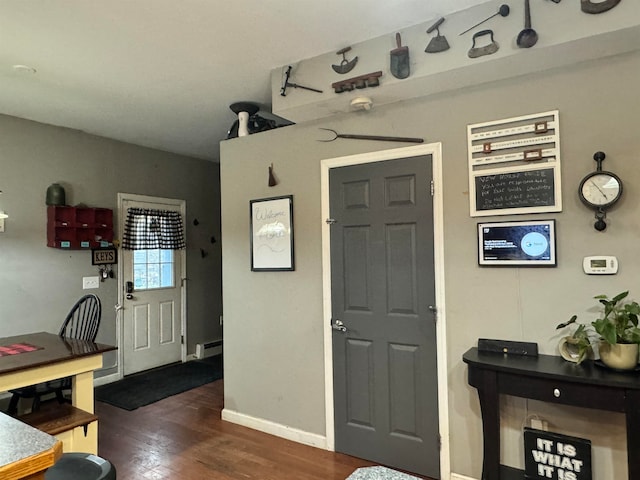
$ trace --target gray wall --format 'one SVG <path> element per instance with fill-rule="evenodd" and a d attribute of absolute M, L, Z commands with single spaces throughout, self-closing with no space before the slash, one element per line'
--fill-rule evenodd
<path fill-rule="evenodd" d="M 108 279 L 96 290 L 82 290 L 82 277 L 98 275 L 97 267 L 91 265 L 90 252 L 61 250 L 46 247 L 46 216 L 45 193 L 48 185 L 57 181 L 65 187 L 67 203 L 112 208 L 117 224 L 117 193 L 121 192 L 184 199 L 187 205 L 186 219 L 188 292 L 188 352 L 195 352 L 195 343 L 222 338 L 219 317 L 221 310 L 221 260 L 219 190 L 219 164 L 176 155 L 89 135 L 79 131 L 50 126 L 6 116 L 0 116 L 0 189 L 4 192 L 0 197 L 0 210 L 5 210 L 11 217 L 5 221 L 5 233 L 0 233 L 0 337 L 36 331 L 57 332 L 64 317 L 77 298 L 86 293 L 97 293 L 103 303 L 103 317 L 97 341 L 117 345 L 114 307 L 117 302 L 117 279 Z M 117 357 L 113 354 L 105 357 L 105 366 L 114 366 Z M 207 258 L 201 258 L 200 247 L 209 252 Z M 209 240 L 212 235 L 219 242 L 212 245 Z M 115 371 L 107 369 L 97 375 L 103 375 Z M 199 219 L 199 226 L 193 226 L 193 218 Z"/>
<path fill-rule="evenodd" d="M 223 270 L 225 317 L 225 409 L 321 435 L 325 434 L 321 264 L 320 163 L 322 159 L 399 146 L 344 140 L 326 144 L 315 141 L 326 136 L 317 127 L 332 127 L 340 132 L 424 137 L 428 142 L 443 142 L 445 263 L 449 413 L 452 472 L 480 478 L 482 445 L 479 406 L 475 390 L 467 386 L 462 354 L 482 337 L 537 341 L 542 353 L 555 354 L 559 337 L 554 327 L 577 312 L 585 322 L 595 317 L 593 296 L 601 293 L 614 294 L 630 288 L 632 297 L 640 299 L 638 240 L 640 236 L 640 217 L 637 212 L 640 184 L 639 152 L 640 98 L 636 91 L 640 71 L 640 53 L 637 52 L 388 106 L 260 133 L 221 144 Z M 483 219 L 557 218 L 558 268 L 478 268 L 476 254 L 476 218 L 469 217 L 466 125 L 556 109 L 560 110 L 563 212 L 555 214 L 489 217 Z M 620 415 L 556 407 L 506 397 L 503 413 L 503 463 L 522 467 L 521 427 L 530 413 L 545 417 L 553 430 L 592 439 L 594 447 L 594 479 L 627 478 L 624 425 Z M 293 193 L 294 197 L 296 272 L 252 273 L 249 267 L 249 199 Z M 624 197 L 609 215 L 606 233 L 593 230 L 594 215 L 581 204 L 576 193 L 580 178 L 595 169 L 594 151 L 606 151 L 605 167 L 619 174 L 624 182 Z M 620 270 L 617 276 L 586 276 L 582 271 L 582 257 L 595 254 L 618 255 Z M 272 189 L 267 186 L 267 167 L 272 162 L 281 183 Z"/>

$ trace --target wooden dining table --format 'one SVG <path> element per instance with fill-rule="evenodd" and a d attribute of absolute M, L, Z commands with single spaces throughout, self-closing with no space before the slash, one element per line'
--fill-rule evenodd
<path fill-rule="evenodd" d="M 102 367 L 102 354 L 117 349 L 114 346 L 87 341 L 63 337 L 52 333 L 38 332 L 9 337 L 0 338 L 0 391 L 5 391 L 57 379 L 68 377 L 72 378 L 72 405 L 77 411 L 94 414 L 94 371 Z M 64 445 L 64 451 L 76 451 L 97 454 L 97 434 L 98 422 L 95 418 L 90 424 L 75 428 L 60 437 Z"/>

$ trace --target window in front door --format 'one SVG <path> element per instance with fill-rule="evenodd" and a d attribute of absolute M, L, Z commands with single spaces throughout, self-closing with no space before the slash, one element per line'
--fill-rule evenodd
<path fill-rule="evenodd" d="M 135 250 L 133 253 L 133 270 L 134 288 L 137 290 L 144 290 L 164 288 L 172 288 L 175 286 L 174 273 L 174 254 L 173 250 L 159 249 L 151 249 L 147 250 Z"/>

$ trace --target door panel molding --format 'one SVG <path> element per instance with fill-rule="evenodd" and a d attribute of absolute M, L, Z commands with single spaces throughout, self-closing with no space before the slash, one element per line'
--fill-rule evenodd
<path fill-rule="evenodd" d="M 332 303 L 331 294 L 331 267 L 330 226 L 324 222 L 329 218 L 329 172 L 333 168 L 392 160 L 400 160 L 410 157 L 432 155 L 432 174 L 434 186 L 433 207 L 435 296 L 438 309 L 436 326 L 439 427 L 441 438 L 440 461 L 440 474 L 443 479 L 450 478 L 450 453 L 447 373 L 447 351 L 445 306 L 444 254 L 443 186 L 442 167 L 442 143 L 428 144 L 326 159 L 321 162 L 321 212 L 323 225 L 322 232 L 323 296 L 325 391 L 326 445 L 328 450 L 335 451 L 333 364 L 333 354 L 331 320 Z M 393 194 L 391 201 L 397 200 Z"/>

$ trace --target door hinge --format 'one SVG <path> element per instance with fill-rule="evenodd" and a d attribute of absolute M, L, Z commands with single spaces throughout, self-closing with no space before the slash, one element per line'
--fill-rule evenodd
<path fill-rule="evenodd" d="M 434 186 L 434 182 L 432 179 L 430 182 L 430 190 L 431 196 L 434 196 L 434 191 L 435 187 Z"/>
<path fill-rule="evenodd" d="M 434 305 L 429 305 L 428 308 L 432 313 L 434 322 L 437 322 L 437 307 Z"/>
<path fill-rule="evenodd" d="M 442 448 L 442 438 L 440 434 L 438 434 L 437 438 L 438 446 L 438 450 L 441 450 Z"/>
<path fill-rule="evenodd" d="M 181 343 L 183 346 L 184 342 L 184 335 L 181 335 Z"/>
<path fill-rule="evenodd" d="M 334 224 L 338 222 L 335 219 L 331 218 L 327 218 L 325 221 L 325 223 L 329 225 L 333 225 Z"/>

